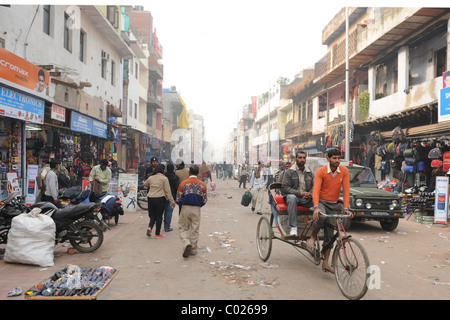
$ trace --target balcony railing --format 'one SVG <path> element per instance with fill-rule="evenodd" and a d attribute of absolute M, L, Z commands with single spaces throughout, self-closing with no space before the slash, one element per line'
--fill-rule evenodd
<path fill-rule="evenodd" d="M 163 79 L 163 65 L 161 65 L 158 61 L 156 54 L 152 53 L 149 57 L 149 77 L 153 79 Z"/>
<path fill-rule="evenodd" d="M 316 79 L 320 78 L 324 76 L 329 72 L 333 70 L 344 63 L 345 63 L 346 51 L 346 38 L 340 42 L 334 45 L 331 50 L 328 51 L 326 56 L 319 60 L 315 65 L 315 69 L 314 71 Z M 349 34 L 349 57 L 356 53 L 357 45 L 357 30 L 356 30 Z"/>
<path fill-rule="evenodd" d="M 285 129 L 285 136 L 287 139 L 291 139 L 295 137 L 300 137 L 309 134 L 310 136 L 312 129 L 312 119 L 308 119 L 304 120 L 295 122 L 290 121 L 286 124 Z"/>

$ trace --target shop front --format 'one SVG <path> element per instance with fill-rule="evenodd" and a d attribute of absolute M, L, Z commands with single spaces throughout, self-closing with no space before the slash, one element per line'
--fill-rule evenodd
<path fill-rule="evenodd" d="M 0 168 L 0 198 L 4 198 L 13 192 L 24 194 L 25 188 L 27 169 L 28 164 L 35 164 L 33 156 L 30 152 L 26 153 L 26 139 L 30 133 L 29 128 L 34 126 L 38 127 L 42 125 L 44 118 L 44 100 L 32 96 L 10 87 L 0 85 L 0 153 L 1 157 Z M 30 188 L 34 188 L 34 183 L 31 182 Z"/>
<path fill-rule="evenodd" d="M 363 131 L 358 127 L 358 139 L 352 147 L 353 150 L 363 150 L 365 152 L 353 153 L 353 161 L 357 160 L 356 155 L 361 155 L 361 164 L 371 167 L 379 184 L 379 187 L 403 195 L 405 200 L 404 205 L 406 213 L 414 214 L 416 222 L 433 223 L 437 202 L 437 182 L 443 177 L 450 176 L 450 122 L 425 124 L 436 118 L 436 104 L 430 106 L 410 112 L 409 116 L 396 117 L 391 119 L 387 118 L 382 122 L 378 122 L 377 127 L 381 130 L 374 130 L 370 131 L 370 127 Z M 394 129 L 387 130 L 389 126 Z"/>

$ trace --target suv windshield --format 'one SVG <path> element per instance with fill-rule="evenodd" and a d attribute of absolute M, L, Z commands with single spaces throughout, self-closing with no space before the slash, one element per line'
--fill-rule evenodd
<path fill-rule="evenodd" d="M 375 179 L 370 169 L 366 168 L 347 167 L 349 171 L 350 179 L 350 184 L 353 185 L 364 185 L 364 187 L 377 187 Z"/>

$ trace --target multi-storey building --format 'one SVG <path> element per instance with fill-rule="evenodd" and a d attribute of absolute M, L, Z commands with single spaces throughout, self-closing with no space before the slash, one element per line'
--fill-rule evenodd
<path fill-rule="evenodd" d="M 108 120 L 111 116 L 120 117 L 122 113 L 122 90 L 123 60 L 132 57 L 133 52 L 120 35 L 121 27 L 120 11 L 118 6 L 26 5 L 1 5 L 0 10 L 0 35 L 1 61 L 9 61 L 9 65 L 22 65 L 23 75 L 18 77 L 16 68 L 3 68 L 0 73 L 0 80 L 3 94 L 11 93 L 2 100 L 1 126 L 3 137 L 3 147 L 2 158 L 5 171 L 15 170 L 24 183 L 29 164 L 39 163 L 45 159 L 60 159 L 66 166 L 71 167 L 82 161 L 92 164 L 103 158 L 113 159 L 120 156 L 116 144 L 118 140 L 117 127 L 111 125 Z M 38 93 L 39 86 L 30 88 L 29 84 L 36 84 L 38 71 L 44 82 L 43 93 Z M 14 149 L 9 143 L 13 132 Z M 23 101 L 34 102 L 24 105 L 18 98 Z M 28 160 L 22 155 L 29 154 Z"/>
<path fill-rule="evenodd" d="M 317 137 L 316 146 L 323 150 L 329 147 L 339 147 L 345 153 L 345 118 L 348 98 L 350 157 L 355 162 L 371 166 L 376 171 L 378 179 L 396 177 L 402 167 L 401 158 L 391 150 L 399 144 L 393 137 L 393 132 L 396 127 L 402 130 L 404 137 L 402 142 L 408 143 L 407 147 L 417 149 L 416 154 L 423 154 L 438 143 L 445 152 L 448 142 L 442 137 L 450 133 L 450 121 L 439 121 L 439 108 L 440 94 L 443 87 L 443 73 L 448 69 L 450 58 L 448 47 L 450 8 L 382 8 L 360 7 L 348 9 L 348 33 L 345 26 L 347 17 L 345 9 L 341 10 L 324 29 L 322 35 L 322 43 L 327 46 L 327 54 L 315 64 L 314 77 L 310 84 L 294 96 L 294 117 L 299 108 L 295 106 L 296 96 L 305 96 L 303 100 L 310 99 L 313 105 L 311 130 L 307 134 Z M 345 79 L 347 38 L 348 38 L 349 92 L 346 93 Z M 423 156 L 415 160 L 424 162 L 428 179 L 433 170 L 430 166 L 431 159 Z M 294 128 L 294 141 L 304 140 L 305 133 Z M 304 121 L 297 124 L 298 128 L 303 128 L 310 124 Z M 311 147 L 314 141 L 309 141 L 299 147 Z M 378 147 L 390 145 L 388 150 L 383 151 Z M 318 92 L 308 92 L 314 86 Z"/>

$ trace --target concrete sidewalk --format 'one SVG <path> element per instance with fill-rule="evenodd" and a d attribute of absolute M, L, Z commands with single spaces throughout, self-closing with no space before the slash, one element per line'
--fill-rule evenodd
<path fill-rule="evenodd" d="M 77 251 L 75 254 L 69 254 L 67 249 L 72 248 L 69 242 L 57 244 L 54 251 L 54 267 L 43 267 L 30 265 L 11 263 L 6 263 L 1 255 L 0 258 L 0 300 L 23 300 L 25 292 L 32 287 L 42 281 L 50 277 L 56 272 L 61 270 L 72 264 L 80 266 L 84 265 L 89 266 L 95 265 L 96 257 L 101 247 L 96 252 L 90 253 L 81 253 Z M 148 214 L 138 208 L 136 212 L 125 212 L 125 214 L 119 217 L 118 225 L 115 225 L 114 220 L 110 220 L 110 224 L 111 230 L 104 231 L 104 240 L 102 246 L 118 234 L 123 226 L 144 215 Z M 20 296 L 12 297 L 8 297 L 8 292 L 16 287 L 20 287 L 23 292 Z"/>

